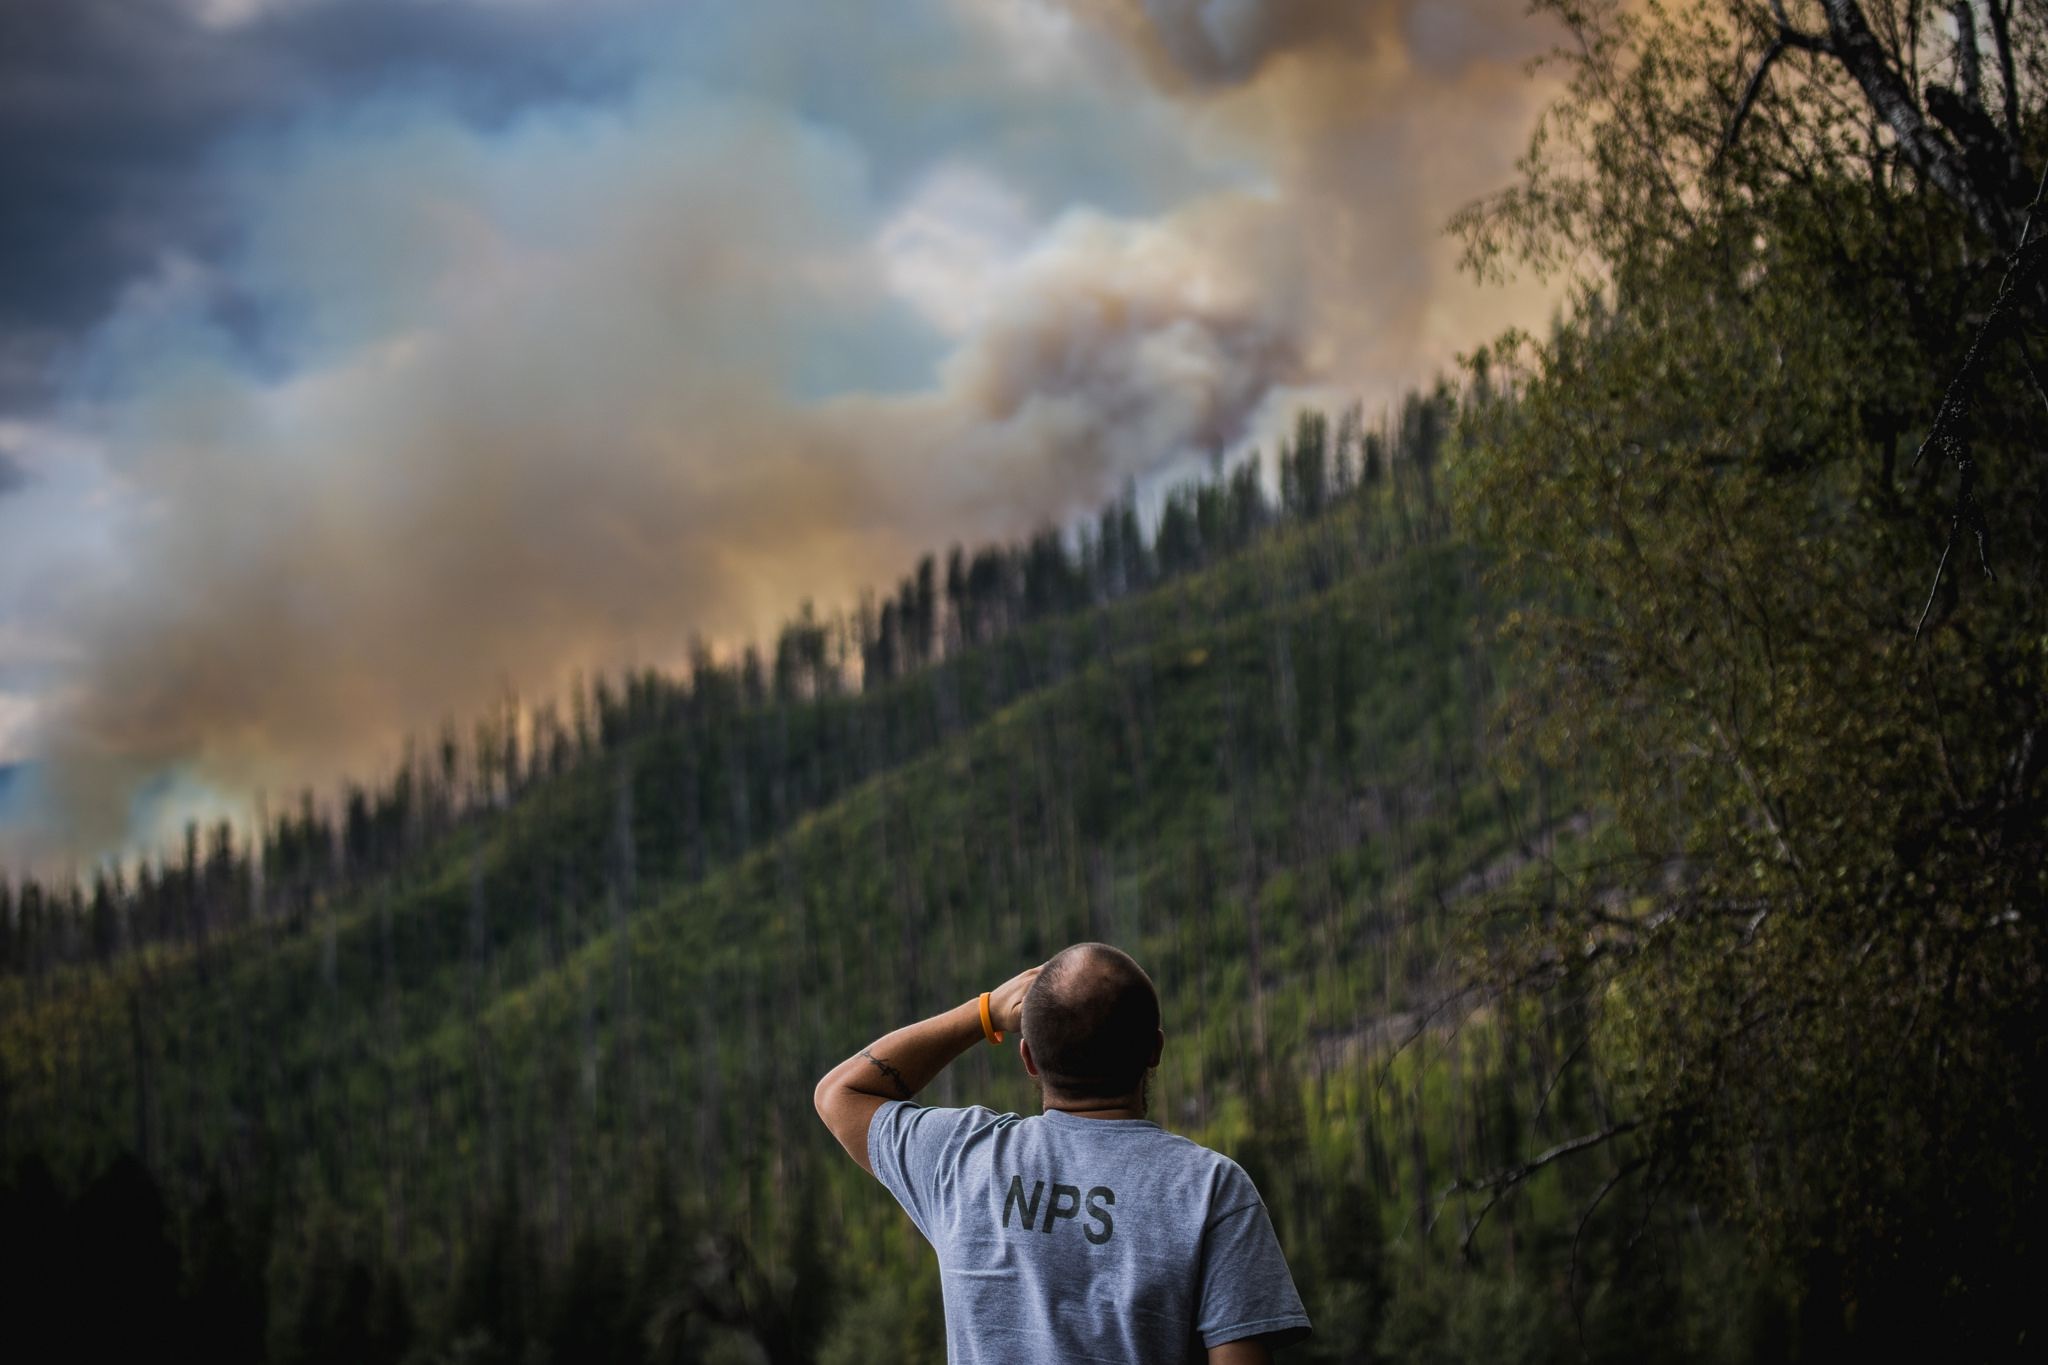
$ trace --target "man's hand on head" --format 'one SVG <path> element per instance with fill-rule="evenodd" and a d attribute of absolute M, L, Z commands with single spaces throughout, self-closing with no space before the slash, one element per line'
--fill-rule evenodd
<path fill-rule="evenodd" d="M 992 1024 L 997 1030 L 1007 1034 L 1021 1029 L 1023 1004 L 1027 994 L 1042 969 L 1042 964 L 1021 972 L 990 992 L 989 1008 Z"/>

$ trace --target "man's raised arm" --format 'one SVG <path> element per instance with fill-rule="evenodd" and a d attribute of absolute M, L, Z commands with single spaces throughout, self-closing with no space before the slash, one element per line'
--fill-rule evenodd
<path fill-rule="evenodd" d="M 949 1064 L 984 1037 L 978 995 L 960 1006 L 886 1034 L 833 1068 L 816 1085 L 813 1102 L 822 1121 L 862 1169 L 872 1173 L 867 1146 L 868 1131 L 876 1109 L 887 1100 L 910 1100 Z M 1009 1033 L 1019 1026 L 1024 998 L 1040 969 L 1034 966 L 990 992 L 989 1007 L 993 1028 Z"/>

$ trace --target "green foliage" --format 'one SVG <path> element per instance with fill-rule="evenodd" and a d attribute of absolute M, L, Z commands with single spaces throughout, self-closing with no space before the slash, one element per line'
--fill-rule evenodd
<path fill-rule="evenodd" d="M 2025 1332 L 2024 1286 L 2038 1281 L 2043 1136 L 2042 919 L 2048 851 L 2040 657 L 2048 472 L 2037 453 L 2040 407 L 2017 347 L 1994 364 L 1971 414 L 1977 460 L 1997 494 L 1995 585 L 1949 561 L 1921 636 L 1914 632 L 1953 514 L 1937 456 L 1911 462 L 1998 282 L 1997 259 L 1957 207 L 1914 177 L 1831 61 L 1777 69 L 1735 150 L 1716 162 L 1735 96 L 1720 55 L 1758 20 L 1753 6 L 1648 9 L 1555 5 L 1580 38 L 1568 97 L 1530 154 L 1523 187 L 1467 220 L 1474 252 L 1493 263 L 1509 248 L 1540 265 L 1588 250 L 1598 276 L 1547 343 L 1510 336 L 1488 359 L 1513 380 L 1514 401 L 1471 423 L 1457 491 L 1468 523 L 1496 552 L 1500 581 L 1527 601 L 1508 621 L 1532 686 L 1516 699 L 1526 757 L 1590 757 L 1631 855 L 1566 889 L 1495 958 L 1503 978 L 1590 1001 L 1611 1104 L 1650 1125 L 1645 1168 L 1742 1223 L 1809 1283 L 1808 1342 L 1848 1333 L 1895 1342 L 1933 1322 L 1966 1322 L 1973 1352 L 2011 1351 Z M 2024 114 L 2038 115 L 2044 33 L 2033 18 L 2014 20 Z"/>

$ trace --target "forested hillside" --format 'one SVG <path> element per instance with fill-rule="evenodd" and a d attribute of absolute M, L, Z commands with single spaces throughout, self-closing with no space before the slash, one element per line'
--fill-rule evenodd
<path fill-rule="evenodd" d="M 1150 1099 L 1160 1121 L 1236 1156 L 1260 1183 L 1318 1329 L 1301 1360 L 1825 1359 L 1874 1349 L 2013 1359 L 2038 1332 L 2044 1139 L 2043 913 L 2048 887 L 2042 324 L 2048 324 L 2048 253 L 2038 236 L 2048 24 L 2030 9 L 1828 2 L 1788 5 L 1539 4 L 1562 28 L 1562 94 L 1509 191 L 1459 220 L 1476 269 L 1562 271 L 1570 298 L 1545 336 L 1513 333 L 1383 414 L 1303 412 L 1263 478 L 1254 464 L 1020 543 L 938 553 L 846 614 L 799 610 L 772 643 L 452 724 L 385 777 L 266 816 L 260 831 L 191 830 L 181 853 L 73 886 L 0 889 L 0 1228 L 23 1319 L 94 1351 L 186 1347 L 229 1361 L 938 1360 L 943 1337 L 931 1254 L 882 1190 L 847 1162 L 810 1112 L 814 1078 L 883 1029 L 955 1004 L 1080 937 L 1127 945 L 1161 984 L 1169 1042 Z M 1011 1052 L 978 1048 L 933 1087 L 938 1101 L 1033 1107 Z"/>
<path fill-rule="evenodd" d="M 20 1175 L 8 1224 L 22 1280 L 52 1290 L 90 1266 L 34 1253 L 60 1223 L 81 1248 L 166 1240 L 152 1293 L 186 1300 L 209 1350 L 301 1360 L 425 1353 L 478 1358 L 629 1358 L 918 1359 L 937 1352 L 936 1284 L 928 1254 L 884 1194 L 845 1162 L 809 1111 L 810 1081 L 859 1042 L 1087 936 L 1131 944 L 1163 984 L 1173 1040 L 1153 1093 L 1163 1120 L 1238 1154 L 1262 1181 L 1324 1332 L 1310 1355 L 1338 1360 L 1438 1341 L 1447 1318 L 1564 1347 L 1562 1196 L 1495 1214 L 1500 1266 L 1444 1281 L 1469 1198 L 1440 1207 L 1445 1185 L 1583 1121 L 1587 1097 L 1553 1079 L 1573 1043 L 1571 1019 L 1430 1017 L 1455 980 L 1458 908 L 1570 849 L 1590 824 L 1562 775 L 1506 787 L 1484 767 L 1501 690 L 1490 605 L 1471 550 L 1444 535 L 1433 477 L 1452 409 L 1440 391 L 1374 432 L 1306 414 L 1286 451 L 1281 505 L 1243 476 L 1178 493 L 1149 538 L 1128 506 L 1112 507 L 1075 555 L 1054 538 L 979 557 L 940 606 L 929 567 L 852 635 L 868 666 L 856 689 L 806 613 L 768 663 L 600 685 L 559 732 L 542 720 L 522 762 L 501 717 L 329 817 L 316 800 L 278 821 L 253 867 L 231 836 L 70 909 L 29 915 L 6 991 L 5 1145 Z M 1011 1055 L 986 1053 L 941 1080 L 941 1098 L 1031 1106 Z"/>

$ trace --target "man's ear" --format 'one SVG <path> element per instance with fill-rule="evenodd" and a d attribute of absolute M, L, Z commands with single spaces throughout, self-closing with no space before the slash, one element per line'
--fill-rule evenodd
<path fill-rule="evenodd" d="M 1159 1065 L 1163 1051 L 1164 1041 L 1164 1033 L 1162 1029 L 1155 1033 L 1155 1044 L 1147 1068 L 1155 1068 Z"/>
<path fill-rule="evenodd" d="M 1035 1079 L 1039 1076 L 1038 1068 L 1032 1055 L 1028 1041 L 1020 1038 L 1019 1043 L 1019 1053 L 1026 1073 Z"/>

